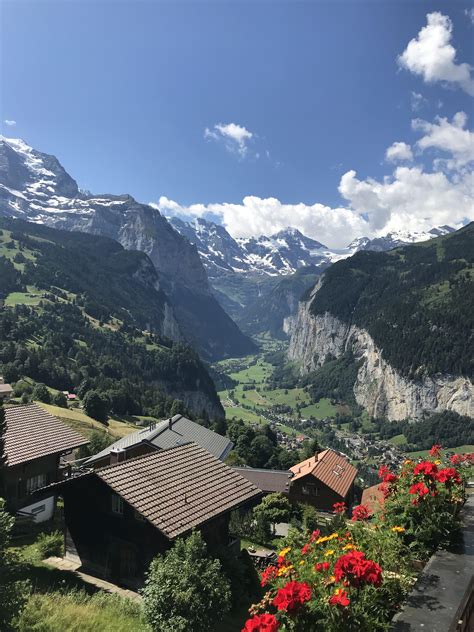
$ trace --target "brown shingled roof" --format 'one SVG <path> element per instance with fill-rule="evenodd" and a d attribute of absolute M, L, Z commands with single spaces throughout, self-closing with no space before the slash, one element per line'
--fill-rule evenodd
<path fill-rule="evenodd" d="M 276 492 L 288 494 L 293 474 L 289 471 L 271 470 L 246 467 L 233 467 L 234 470 L 251 482 L 264 492 Z"/>
<path fill-rule="evenodd" d="M 5 450 L 7 458 L 7 465 L 11 466 L 53 454 L 65 452 L 88 443 L 87 439 L 68 427 L 58 419 L 35 404 L 5 408 L 6 423 Z"/>
<path fill-rule="evenodd" d="M 292 482 L 309 474 L 315 477 L 339 495 L 344 498 L 349 491 L 357 474 L 357 469 L 344 457 L 331 450 L 327 449 L 308 459 L 290 468 L 294 475 Z"/>
<path fill-rule="evenodd" d="M 159 451 L 96 470 L 94 474 L 98 476 L 128 503 L 161 531 L 167 538 L 172 539 L 198 526 L 219 515 L 232 510 L 250 500 L 258 498 L 262 492 L 253 484 L 198 445 L 191 443 L 185 445 Z"/>

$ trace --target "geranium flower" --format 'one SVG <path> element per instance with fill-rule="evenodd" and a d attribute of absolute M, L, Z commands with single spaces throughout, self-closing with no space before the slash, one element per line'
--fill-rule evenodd
<path fill-rule="evenodd" d="M 455 468 L 444 468 L 439 471 L 436 476 L 436 481 L 443 483 L 452 483 L 459 484 L 461 483 L 461 479 L 458 473 Z"/>
<path fill-rule="evenodd" d="M 330 563 L 328 562 L 317 562 L 315 566 L 315 570 L 318 572 L 329 570 L 330 566 Z"/>
<path fill-rule="evenodd" d="M 310 586 L 306 583 L 302 583 L 294 581 L 287 583 L 283 588 L 279 589 L 276 596 L 273 600 L 273 605 L 277 607 L 278 610 L 286 611 L 291 613 L 306 602 L 310 600 L 312 592 Z"/>
<path fill-rule="evenodd" d="M 442 451 L 442 446 L 439 444 L 434 444 L 429 451 L 430 456 L 439 456 L 441 449 Z"/>
<path fill-rule="evenodd" d="M 313 531 L 310 537 L 310 543 L 312 543 L 320 537 L 321 530 L 317 529 Z"/>
<path fill-rule="evenodd" d="M 287 547 L 283 549 L 282 549 L 279 554 L 279 557 L 283 558 L 291 551 L 291 547 Z"/>
<path fill-rule="evenodd" d="M 262 572 L 261 577 L 261 586 L 263 587 L 270 581 L 276 577 L 278 573 L 278 569 L 274 566 L 270 565 Z"/>
<path fill-rule="evenodd" d="M 311 547 L 309 543 L 307 543 L 302 547 L 301 552 L 302 555 L 305 555 L 311 552 Z"/>
<path fill-rule="evenodd" d="M 338 502 L 333 504 L 333 511 L 337 514 L 341 514 L 345 513 L 347 508 L 345 502 Z"/>
<path fill-rule="evenodd" d="M 276 632 L 279 628 L 280 624 L 279 623 L 273 614 L 268 614 L 266 613 L 261 615 L 257 615 L 246 621 L 244 628 L 243 627 L 242 632 Z"/>
<path fill-rule="evenodd" d="M 336 606 L 347 607 L 350 603 L 347 592 L 341 589 L 337 589 L 334 594 L 329 600 L 329 604 Z"/>
<path fill-rule="evenodd" d="M 371 584 L 377 587 L 382 583 L 382 568 L 372 560 L 367 560 L 364 553 L 360 551 L 352 551 L 338 558 L 334 567 L 334 574 L 337 580 L 346 580 L 352 585 L 358 587 L 364 584 Z"/>
<path fill-rule="evenodd" d="M 354 521 L 360 521 L 367 520 L 370 516 L 370 512 L 368 507 L 364 505 L 361 504 L 353 508 L 352 516 L 351 520 Z"/>
<path fill-rule="evenodd" d="M 459 454 L 455 454 L 450 457 L 450 461 L 454 466 L 460 465 L 463 460 L 463 456 Z"/>
<path fill-rule="evenodd" d="M 410 487 L 409 492 L 409 493 L 413 495 L 417 494 L 419 499 L 423 498 L 425 496 L 429 493 L 429 489 L 428 488 L 424 483 L 420 482 L 415 484 L 414 484 Z"/>
<path fill-rule="evenodd" d="M 415 466 L 414 471 L 414 475 L 422 474 L 429 477 L 434 477 L 438 471 L 437 467 L 434 463 L 427 461 L 419 463 Z"/>

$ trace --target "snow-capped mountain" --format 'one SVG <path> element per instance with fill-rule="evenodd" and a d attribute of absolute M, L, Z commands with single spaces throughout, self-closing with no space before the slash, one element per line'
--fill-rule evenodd
<path fill-rule="evenodd" d="M 299 230 L 290 227 L 273 235 L 247 238 L 233 238 L 223 226 L 202 218 L 186 221 L 172 216 L 169 220 L 173 227 L 196 246 L 210 277 L 214 277 L 229 273 L 261 273 L 272 276 L 288 275 L 303 267 L 310 266 L 324 267 L 340 258 L 348 256 L 354 252 L 331 250 L 321 243 L 305 236 Z"/>
<path fill-rule="evenodd" d="M 168 319 L 176 319 L 182 337 L 192 343 L 207 358 L 233 356 L 253 351 L 253 343 L 243 335 L 212 294 L 205 269 L 196 249 L 173 228 L 157 209 L 138 202 L 129 195 L 95 195 L 79 189 L 77 184 L 55 157 L 36 150 L 20 139 L 7 139 L 0 136 L 0 216 L 18 218 L 66 230 L 86 232 L 109 237 L 121 243 L 126 249 L 143 251 L 149 256 L 158 273 L 161 288 L 169 301 Z"/>
<path fill-rule="evenodd" d="M 347 248 L 355 253 L 360 250 L 385 251 L 398 247 L 428 240 L 437 237 L 445 235 L 455 231 L 455 229 L 447 225 L 443 225 L 424 232 L 407 232 L 403 231 L 397 232 L 391 232 L 383 236 L 374 238 L 362 237 L 355 239 Z"/>
<path fill-rule="evenodd" d="M 175 229 L 197 247 L 200 256 L 211 278 L 231 273 L 245 274 L 258 273 L 274 276 L 289 275 L 304 267 L 314 266 L 322 270 L 332 263 L 350 256 L 361 250 L 385 251 L 400 246 L 426 240 L 452 232 L 454 228 L 443 226 L 424 232 L 392 232 L 384 236 L 375 238 L 359 237 L 342 250 L 331 249 L 321 243 L 302 234 L 298 229 L 289 227 L 273 235 L 247 238 L 233 238 L 223 226 L 202 218 L 185 221 L 177 217 L 170 217 L 169 221 Z"/>

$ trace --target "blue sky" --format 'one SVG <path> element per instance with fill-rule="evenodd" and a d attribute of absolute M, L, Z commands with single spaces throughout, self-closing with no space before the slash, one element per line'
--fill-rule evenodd
<path fill-rule="evenodd" d="M 55 154 L 80 185 L 95 192 L 130 193 L 142 202 L 159 201 L 166 212 L 218 215 L 234 234 L 249 234 L 293 223 L 310 234 L 336 243 L 361 231 L 361 222 L 368 221 L 365 233 L 403 227 L 414 213 L 396 197 L 399 192 L 383 189 L 386 178 L 396 184 L 395 168 L 421 169 L 423 174 L 440 174 L 458 189 L 446 191 L 446 182 L 439 182 L 447 205 L 454 204 L 451 223 L 459 224 L 469 216 L 469 184 L 459 191 L 459 177 L 466 180 L 469 161 L 455 168 L 441 161 L 459 160 L 459 144 L 425 141 L 425 147 L 415 144 L 438 130 L 426 127 L 442 119 L 459 130 L 472 129 L 472 72 L 461 64 L 474 65 L 474 16 L 468 14 L 469 3 L 409 1 L 252 2 L 226 1 L 214 2 L 2 1 L 1 119 L 5 136 L 19 136 L 39 150 Z M 447 21 L 431 27 L 451 32 L 446 43 L 422 66 L 417 65 L 417 51 L 403 63 L 396 60 L 427 23 L 427 14 L 439 14 Z M 440 211 L 427 218 L 427 209 L 420 209 L 420 215 L 409 227 L 420 230 L 447 217 Z M 455 61 L 440 68 L 447 47 L 455 47 Z M 389 161 L 385 152 L 395 141 L 408 144 L 394 149 Z M 453 126 L 453 115 L 464 111 L 466 118 Z M 435 185 L 433 180 L 425 183 L 431 191 Z"/>

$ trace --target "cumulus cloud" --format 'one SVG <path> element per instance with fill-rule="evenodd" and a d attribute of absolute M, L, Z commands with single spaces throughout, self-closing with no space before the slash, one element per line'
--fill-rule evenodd
<path fill-rule="evenodd" d="M 474 25 L 474 8 L 470 8 L 472 9 L 465 9 L 464 13 L 468 18 L 472 25 Z"/>
<path fill-rule="evenodd" d="M 472 177 L 469 173 L 452 180 L 442 172 L 425 173 L 421 167 L 398 167 L 391 176 L 379 181 L 373 179 L 359 180 L 355 171 L 348 171 L 341 179 L 339 190 L 354 212 L 365 215 L 372 230 L 379 235 L 395 230 L 422 231 L 438 225 L 447 224 L 456 227 L 461 225 L 468 218 L 474 218 L 472 186 Z"/>
<path fill-rule="evenodd" d="M 398 162 L 409 161 L 413 160 L 413 156 L 411 148 L 407 143 L 403 142 L 394 142 L 386 151 L 386 160 L 393 162 Z"/>
<path fill-rule="evenodd" d="M 246 156 L 248 149 L 248 143 L 255 135 L 243 126 L 234 123 L 222 124 L 224 123 L 219 123 L 210 128 L 206 128 L 204 131 L 204 137 L 218 142 L 222 142 L 229 151 L 236 153 L 242 158 Z"/>
<path fill-rule="evenodd" d="M 416 144 L 422 150 L 432 148 L 452 155 L 447 161 L 447 167 L 451 169 L 459 169 L 474 160 L 474 133 L 466 129 L 467 119 L 467 114 L 461 111 L 455 114 L 451 123 L 447 118 L 441 117 L 436 117 L 434 124 L 421 119 L 416 119 L 412 121 L 412 128 L 425 134 Z"/>
<path fill-rule="evenodd" d="M 456 50 L 451 43 L 453 26 L 450 18 L 438 12 L 427 13 L 427 25 L 422 28 L 416 38 L 412 39 L 398 59 L 400 66 L 417 75 L 422 76 L 426 83 L 433 83 L 439 81 L 445 83 L 459 86 L 469 94 L 474 96 L 474 80 L 471 75 L 472 67 L 467 63 L 456 63 Z"/>
<path fill-rule="evenodd" d="M 17 126 L 16 125 L 16 121 L 14 120 L 5 119 L 3 123 L 9 127 Z"/>

